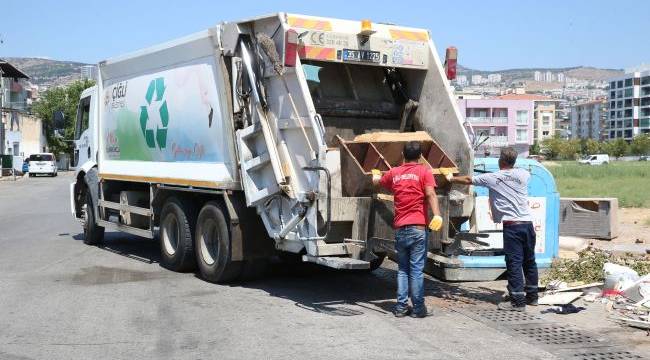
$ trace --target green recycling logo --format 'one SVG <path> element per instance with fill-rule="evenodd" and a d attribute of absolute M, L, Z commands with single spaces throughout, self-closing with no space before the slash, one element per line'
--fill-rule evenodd
<path fill-rule="evenodd" d="M 141 106 L 140 121 L 141 128 L 147 144 L 148 148 L 155 148 L 157 143 L 159 149 L 163 149 L 166 147 L 167 129 L 169 122 L 169 115 L 166 100 L 163 99 L 165 91 L 164 78 L 160 77 L 150 81 L 145 97 L 147 105 Z M 155 128 L 149 127 L 149 123 L 152 118 L 151 114 L 155 117 L 156 112 L 159 115 L 160 121 Z"/>

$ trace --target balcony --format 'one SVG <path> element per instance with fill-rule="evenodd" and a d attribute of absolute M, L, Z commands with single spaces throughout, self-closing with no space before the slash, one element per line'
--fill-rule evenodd
<path fill-rule="evenodd" d="M 504 135 L 498 135 L 496 136 L 491 136 L 481 144 L 482 146 L 495 147 L 504 147 L 508 146 L 508 136 Z M 483 135 L 479 141 L 483 141 L 485 138 Z"/>
<path fill-rule="evenodd" d="M 477 124 L 498 125 L 502 125 L 507 126 L 508 121 L 508 117 L 476 117 L 470 116 L 465 119 L 468 121 L 472 124 Z"/>

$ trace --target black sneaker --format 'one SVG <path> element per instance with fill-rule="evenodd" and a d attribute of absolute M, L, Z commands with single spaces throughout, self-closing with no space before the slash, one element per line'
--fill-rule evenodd
<path fill-rule="evenodd" d="M 533 299 L 528 299 L 527 297 L 526 301 L 526 305 L 533 306 L 538 306 L 538 300 L 537 298 Z"/>
<path fill-rule="evenodd" d="M 415 318 L 423 318 L 434 315 L 432 314 L 434 313 L 430 310 L 425 308 L 424 311 L 418 312 L 412 312 L 410 315 L 410 317 Z"/>
<path fill-rule="evenodd" d="M 510 302 L 500 302 L 497 307 L 499 310 L 508 311 L 525 312 L 525 305 L 519 306 L 515 306 Z"/>
<path fill-rule="evenodd" d="M 399 310 L 396 307 L 393 311 L 394 316 L 398 318 L 406 317 L 407 316 L 411 315 L 412 311 L 411 308 L 407 308 Z"/>

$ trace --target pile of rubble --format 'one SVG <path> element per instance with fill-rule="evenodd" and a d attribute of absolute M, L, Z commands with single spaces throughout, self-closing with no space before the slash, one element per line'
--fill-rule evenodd
<path fill-rule="evenodd" d="M 650 259 L 646 256 L 627 255 L 615 256 L 602 250 L 588 249 L 580 252 L 578 259 L 573 260 L 561 259 L 555 261 L 543 280 L 545 291 L 540 298 L 539 305 L 550 305 L 555 306 L 545 311 L 563 314 L 578 312 L 586 308 L 572 306 L 573 301 L 580 298 L 585 302 L 601 302 L 610 314 L 610 319 L 630 326 L 650 331 Z"/>

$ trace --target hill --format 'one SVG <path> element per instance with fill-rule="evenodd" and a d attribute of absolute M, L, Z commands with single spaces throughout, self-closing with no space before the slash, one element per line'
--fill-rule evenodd
<path fill-rule="evenodd" d="M 79 62 L 67 61 L 62 61 L 40 58 L 9 57 L 4 59 L 20 69 L 30 77 L 31 82 L 40 86 L 45 86 L 49 87 L 56 86 L 65 85 L 75 80 L 80 79 L 81 67 L 88 64 Z"/>
<path fill-rule="evenodd" d="M 476 75 L 486 76 L 490 74 L 501 74 L 503 81 L 508 82 L 534 80 L 534 71 L 539 71 L 543 73 L 549 71 L 553 73 L 564 73 L 565 76 L 582 80 L 597 80 L 601 81 L 620 76 L 624 74 L 623 69 L 604 69 L 584 66 L 560 68 L 530 68 L 508 69 L 493 71 L 486 71 L 458 66 L 458 74 L 467 76 Z"/>

